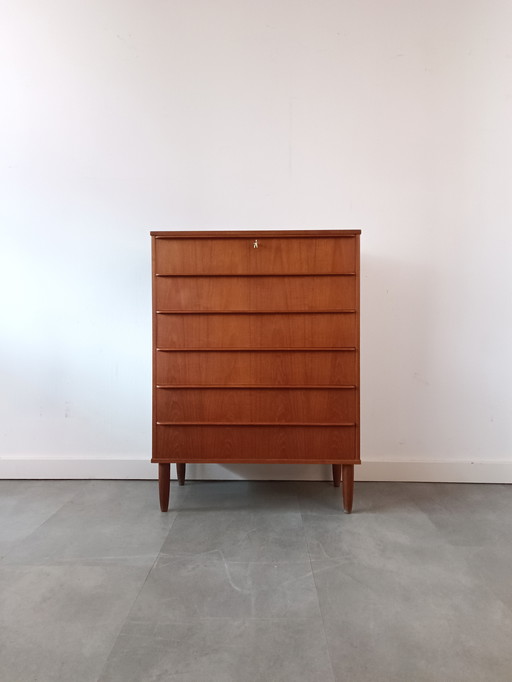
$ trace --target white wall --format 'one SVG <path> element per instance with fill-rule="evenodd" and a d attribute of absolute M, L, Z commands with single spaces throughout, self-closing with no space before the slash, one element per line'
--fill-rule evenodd
<path fill-rule="evenodd" d="M 512 278 L 510 268 L 512 249 L 512 3 L 508 0 L 325 0 L 305 1 L 19 0 L 1 3 L 0 44 L 1 93 L 0 218 L 1 381 L 0 476 L 154 475 L 150 457 L 150 229 L 362 228 L 363 459 L 360 477 L 472 480 L 512 480 Z M 282 469 L 239 467 L 229 469 L 196 467 L 195 475 L 276 476 Z M 316 477 L 326 472 L 309 467 L 286 474 Z"/>

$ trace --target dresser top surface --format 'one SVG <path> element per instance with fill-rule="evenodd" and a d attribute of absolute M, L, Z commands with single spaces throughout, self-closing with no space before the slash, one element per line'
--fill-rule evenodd
<path fill-rule="evenodd" d="M 220 238 L 244 238 L 261 237 L 270 238 L 275 237 L 282 238 L 335 237 L 353 237 L 361 234 L 361 230 L 281 230 L 279 231 L 271 230 L 221 231 L 213 230 L 211 231 L 154 231 L 150 232 L 151 236 L 159 238 L 207 238 L 211 239 Z"/>

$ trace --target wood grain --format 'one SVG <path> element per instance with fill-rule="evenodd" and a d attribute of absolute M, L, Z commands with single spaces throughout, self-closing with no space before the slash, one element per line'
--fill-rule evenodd
<path fill-rule="evenodd" d="M 276 385 L 353 385 L 357 383 L 357 355 L 355 351 L 248 351 L 188 352 L 184 351 L 166 352 L 161 351 L 156 354 L 156 361 L 158 384 L 199 385 Z"/>
<path fill-rule="evenodd" d="M 356 237 L 341 238 L 323 237 L 310 238 L 298 237 L 292 239 L 261 234 L 258 237 L 258 248 L 253 248 L 254 240 L 252 236 L 205 239 L 190 238 L 174 239 L 159 239 L 156 257 L 156 274 L 216 275 L 229 274 L 293 274 L 354 272 L 356 258 Z"/>
<path fill-rule="evenodd" d="M 248 314 L 202 314 L 157 314 L 156 329 L 156 347 L 177 348 L 197 347 L 210 348 L 236 348 L 279 347 L 294 348 L 335 347 L 356 346 L 356 313 L 296 313 L 283 315 L 258 313 Z"/>
<path fill-rule="evenodd" d="M 159 490 L 160 508 L 162 512 L 168 512 L 170 489 L 170 464 L 165 462 L 163 463 L 159 463 Z"/>
<path fill-rule="evenodd" d="M 255 231 L 249 230 L 223 230 L 205 231 L 201 230 L 187 231 L 174 230 L 170 231 L 151 231 L 149 234 L 157 239 L 214 239 L 235 238 L 239 237 L 245 239 L 249 238 L 254 239 L 262 236 L 269 237 L 278 237 L 292 239 L 297 237 L 314 239 L 319 237 L 342 238 L 348 238 L 360 235 L 362 230 L 349 230 L 345 229 L 343 230 L 260 230 Z"/>
<path fill-rule="evenodd" d="M 357 284 L 355 275 L 339 276 L 327 276 L 253 277 L 238 276 L 234 277 L 155 277 L 155 304 L 157 310 L 223 310 L 227 311 L 246 310 L 256 311 L 261 310 L 313 311 L 319 309 L 354 309 L 356 305 L 356 294 Z"/>
<path fill-rule="evenodd" d="M 193 462 L 346 462 L 355 463 L 354 454 L 355 426 L 229 426 L 198 425 L 194 426 L 156 426 L 157 449 L 152 461 Z"/>
<path fill-rule="evenodd" d="M 347 514 L 352 512 L 353 502 L 354 476 L 354 468 L 352 465 L 344 463 L 342 466 L 342 477 L 343 481 L 342 485 L 343 503 L 344 510 Z"/>
<path fill-rule="evenodd" d="M 356 431 L 355 448 L 355 455 L 358 460 L 360 457 L 360 429 L 359 425 L 360 421 L 360 316 L 361 318 L 360 309 L 360 235 L 355 236 L 356 254 L 355 266 L 356 272 L 356 334 L 357 338 L 356 351 L 356 374 L 357 378 L 356 385 L 356 406 L 357 412 L 356 419 L 358 426 Z M 354 478 L 354 473 L 352 469 L 351 495 L 353 496 Z M 350 507 L 352 510 L 352 501 Z"/>
<path fill-rule="evenodd" d="M 286 422 L 312 423 L 319 422 L 333 423 L 356 422 L 356 388 L 343 390 L 331 389 L 259 389 L 255 388 L 235 389 L 224 388 L 206 389 L 174 389 L 157 389 L 156 418 L 158 422 L 168 421 L 177 422 Z"/>
<path fill-rule="evenodd" d="M 360 462 L 359 393 L 360 270 L 359 253 L 359 231 L 339 231 L 261 232 L 152 232 L 153 291 L 153 462 L 159 462 L 160 497 L 162 510 L 168 503 L 168 463 L 176 462 L 180 485 L 185 481 L 185 462 L 305 462 L 333 464 L 333 485 L 339 485 L 342 468 L 344 509 L 351 512 L 353 496 L 353 465 Z"/>

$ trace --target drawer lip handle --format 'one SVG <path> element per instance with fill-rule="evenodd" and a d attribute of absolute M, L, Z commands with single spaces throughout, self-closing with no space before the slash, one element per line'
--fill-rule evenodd
<path fill-rule="evenodd" d="M 319 308 L 310 310 L 272 309 L 225 309 L 221 310 L 213 309 L 198 309 L 194 310 L 182 309 L 158 309 L 154 311 L 158 315 L 251 315 L 302 315 L 325 314 L 356 314 L 358 311 L 354 308 L 332 309 Z"/>
<path fill-rule="evenodd" d="M 358 422 L 235 422 L 231 421 L 227 422 L 213 421 L 191 421 L 187 422 L 179 421 L 156 421 L 156 426 L 173 427 L 200 427 L 202 426 L 211 427 L 297 427 L 345 428 L 356 427 Z"/>

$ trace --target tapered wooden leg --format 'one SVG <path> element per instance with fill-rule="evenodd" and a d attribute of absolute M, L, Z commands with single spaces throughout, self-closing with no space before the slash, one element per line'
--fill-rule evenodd
<path fill-rule="evenodd" d="M 183 486 L 185 482 L 186 463 L 177 463 L 176 468 L 177 466 L 177 474 L 179 485 Z"/>
<path fill-rule="evenodd" d="M 333 481 L 334 487 L 340 487 L 341 479 L 341 464 L 334 464 L 332 465 L 332 469 Z"/>
<path fill-rule="evenodd" d="M 342 467 L 342 471 L 343 485 L 342 489 L 343 497 L 343 505 L 345 513 L 351 513 L 352 509 L 353 501 L 354 479 L 354 465 L 347 465 L 343 464 Z"/>
<path fill-rule="evenodd" d="M 159 463 L 159 490 L 160 508 L 162 512 L 167 512 L 169 504 L 170 482 L 170 463 Z"/>

